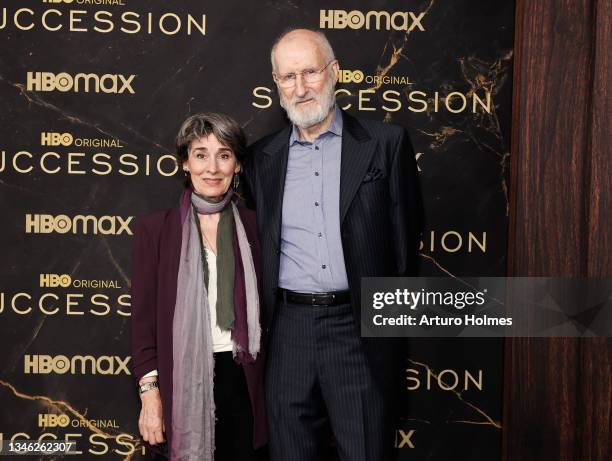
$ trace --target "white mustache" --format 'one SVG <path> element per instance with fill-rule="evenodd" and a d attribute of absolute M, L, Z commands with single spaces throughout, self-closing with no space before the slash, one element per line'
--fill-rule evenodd
<path fill-rule="evenodd" d="M 306 96 L 300 97 L 296 97 L 292 98 L 291 103 L 294 106 L 301 102 L 303 102 L 311 99 L 316 101 L 318 102 L 316 95 L 308 94 L 304 95 Z"/>

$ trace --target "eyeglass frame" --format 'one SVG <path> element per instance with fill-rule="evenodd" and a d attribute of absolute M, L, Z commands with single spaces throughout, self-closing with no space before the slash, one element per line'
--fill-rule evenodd
<path fill-rule="evenodd" d="M 273 78 L 276 84 L 283 88 L 291 88 L 295 86 L 297 82 L 298 75 L 300 76 L 306 81 L 305 77 L 306 73 L 310 73 L 310 75 L 320 75 L 332 63 L 338 60 L 335 58 L 330 61 L 323 67 L 319 70 L 307 69 L 300 72 L 291 72 L 282 76 L 277 75 L 276 73 L 272 73 Z M 283 86 L 280 82 L 281 79 L 286 78 L 293 75 L 294 79 L 292 84 L 288 86 Z M 317 83 L 317 81 L 313 82 L 307 82 L 310 83 Z"/>

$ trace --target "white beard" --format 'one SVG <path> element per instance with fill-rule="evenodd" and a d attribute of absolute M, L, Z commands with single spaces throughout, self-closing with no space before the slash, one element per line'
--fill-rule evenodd
<path fill-rule="evenodd" d="M 331 79 L 330 79 L 319 95 L 309 90 L 302 98 L 295 97 L 290 100 L 286 100 L 283 96 L 282 92 L 279 92 L 280 96 L 280 106 L 285 109 L 288 117 L 293 124 L 300 128 L 305 129 L 309 128 L 322 122 L 327 116 L 335 104 L 334 86 Z M 298 108 L 297 103 L 306 99 L 313 99 L 315 103 L 308 106 L 310 107 Z"/>

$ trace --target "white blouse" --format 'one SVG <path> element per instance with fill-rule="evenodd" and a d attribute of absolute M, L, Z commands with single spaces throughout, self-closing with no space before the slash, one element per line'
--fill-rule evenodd
<path fill-rule="evenodd" d="M 209 273 L 208 294 L 208 298 L 210 309 L 210 319 L 212 338 L 213 352 L 221 352 L 232 351 L 231 330 L 221 330 L 217 324 L 216 310 L 217 294 L 217 275 L 216 256 L 209 248 L 205 247 L 207 257 Z"/>

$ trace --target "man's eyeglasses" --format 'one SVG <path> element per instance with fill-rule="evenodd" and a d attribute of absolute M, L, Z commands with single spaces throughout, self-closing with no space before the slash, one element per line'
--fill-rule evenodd
<path fill-rule="evenodd" d="M 295 86 L 298 76 L 302 77 L 304 83 L 317 83 L 324 79 L 323 72 L 328 66 L 336 60 L 334 59 L 329 62 L 322 68 L 320 70 L 308 69 L 301 72 L 295 73 L 290 73 L 283 75 L 278 75 L 273 73 L 274 80 L 280 87 L 285 88 L 291 88 Z"/>

